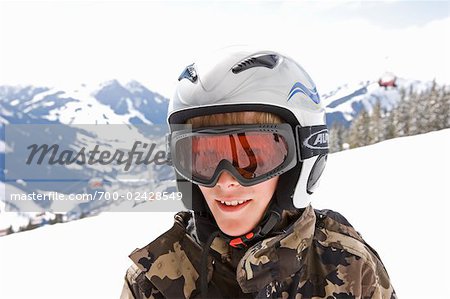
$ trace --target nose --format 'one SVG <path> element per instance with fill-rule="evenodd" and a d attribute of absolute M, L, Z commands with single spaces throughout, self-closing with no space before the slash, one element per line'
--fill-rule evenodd
<path fill-rule="evenodd" d="M 225 189 L 228 188 L 234 188 L 239 186 L 240 185 L 239 183 L 234 176 L 233 176 L 227 171 L 223 171 L 219 176 L 216 186 L 218 186 Z"/>

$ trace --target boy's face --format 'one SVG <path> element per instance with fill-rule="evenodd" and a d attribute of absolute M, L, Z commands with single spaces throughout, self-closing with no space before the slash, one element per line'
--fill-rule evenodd
<path fill-rule="evenodd" d="M 278 176 L 253 186 L 245 187 L 240 185 L 236 179 L 228 172 L 224 171 L 220 175 L 216 185 L 212 188 L 199 186 L 214 217 L 221 231 L 230 236 L 237 236 L 245 234 L 251 231 L 259 222 L 262 218 L 276 188 L 278 180 Z M 228 203 L 232 205 L 223 204 L 222 202 Z M 243 201 L 245 202 L 238 204 Z"/>

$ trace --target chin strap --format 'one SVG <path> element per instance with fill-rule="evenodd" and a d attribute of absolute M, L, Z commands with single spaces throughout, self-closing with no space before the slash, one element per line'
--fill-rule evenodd
<path fill-rule="evenodd" d="M 261 239 L 269 233 L 281 219 L 281 213 L 275 209 L 271 209 L 268 216 L 262 223 L 250 232 L 244 235 L 237 237 L 232 237 L 220 232 L 221 237 L 226 240 L 229 245 L 235 248 L 241 249 L 248 248 L 249 244 Z"/>

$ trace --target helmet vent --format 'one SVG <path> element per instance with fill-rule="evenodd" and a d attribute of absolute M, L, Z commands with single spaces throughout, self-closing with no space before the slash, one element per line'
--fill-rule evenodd
<path fill-rule="evenodd" d="M 197 74 L 197 73 L 194 67 L 194 64 L 191 64 L 185 68 L 179 77 L 178 80 L 179 81 L 185 78 L 189 80 L 194 83 L 196 82 L 198 77 Z"/>
<path fill-rule="evenodd" d="M 265 55 L 254 56 L 241 61 L 234 66 L 232 67 L 232 71 L 235 75 L 236 74 L 254 67 L 264 67 L 272 69 L 274 68 L 278 60 L 278 55 L 270 54 L 263 54 Z"/>

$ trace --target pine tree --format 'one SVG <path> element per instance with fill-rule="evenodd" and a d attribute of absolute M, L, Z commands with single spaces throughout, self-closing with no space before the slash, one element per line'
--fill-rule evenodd
<path fill-rule="evenodd" d="M 369 135 L 370 123 L 370 118 L 368 112 L 364 109 L 362 109 L 359 114 L 353 122 L 350 128 L 350 135 L 348 139 L 348 143 L 350 144 L 350 148 L 354 148 L 363 146 L 369 144 L 370 139 Z"/>
<path fill-rule="evenodd" d="M 400 93 L 401 97 L 398 105 L 388 112 L 383 110 L 379 101 L 374 104 L 372 113 L 370 114 L 364 109 L 356 116 L 348 129 L 346 129 L 342 126 L 335 125 L 332 129 L 330 145 L 333 151 L 339 151 L 343 149 L 343 144 L 348 143 L 350 148 L 354 148 L 378 142 L 384 140 L 404 136 L 409 136 L 447 128 L 450 128 L 450 90 L 449 86 L 445 86 L 439 87 L 434 81 L 431 88 L 421 93 L 415 92 L 412 85 L 408 92 L 401 88 Z"/>
<path fill-rule="evenodd" d="M 337 138 L 337 128 L 336 123 L 330 128 L 329 133 L 329 149 L 330 153 L 337 152 L 341 149 L 339 149 L 339 144 Z"/>
<path fill-rule="evenodd" d="M 436 91 L 436 101 L 437 103 L 433 113 L 436 115 L 436 120 L 435 127 L 436 125 L 436 130 L 438 130 L 450 127 L 450 90 L 447 90 L 447 86 L 443 86 L 443 87 Z"/>
<path fill-rule="evenodd" d="M 397 109 L 392 109 L 388 114 L 383 120 L 385 131 L 384 140 L 395 138 L 398 136 L 397 129 Z"/>
<path fill-rule="evenodd" d="M 417 134 L 421 134 L 426 133 L 432 130 L 431 126 L 432 122 L 435 117 L 432 111 L 435 104 L 435 100 L 432 94 L 432 90 L 430 90 L 421 94 L 417 104 L 418 123 L 417 126 Z"/>
<path fill-rule="evenodd" d="M 331 129 L 330 130 L 330 152 L 337 152 L 342 150 L 343 148 L 342 147 L 344 142 L 345 134 L 345 129 L 343 125 L 339 123 L 334 123 Z"/>
<path fill-rule="evenodd" d="M 397 125 L 398 123 L 397 132 L 397 136 L 401 137 L 402 136 L 408 136 L 410 133 L 410 129 L 411 117 L 409 109 L 408 102 L 411 100 L 407 100 L 407 96 L 405 93 L 405 97 L 401 99 L 400 103 L 396 110 L 397 110 L 398 120 Z"/>
<path fill-rule="evenodd" d="M 373 114 L 369 116 L 369 123 L 368 140 L 368 144 L 373 144 L 378 142 L 382 140 L 382 123 L 381 125 L 382 119 L 381 104 L 379 100 L 378 99 L 374 106 L 372 113 Z"/>
<path fill-rule="evenodd" d="M 440 96 L 440 90 L 436 88 L 435 83 L 436 82 L 433 82 L 434 84 L 431 89 L 429 97 L 429 108 L 428 106 L 429 114 L 429 118 L 427 126 L 427 132 L 433 131 L 435 130 L 439 130 L 441 117 L 441 103 L 439 98 Z"/>
<path fill-rule="evenodd" d="M 441 98 L 442 100 L 442 113 L 444 117 L 443 119 L 442 128 L 450 128 L 450 89 L 447 89 L 445 85 L 442 89 L 443 90 L 443 94 Z"/>

